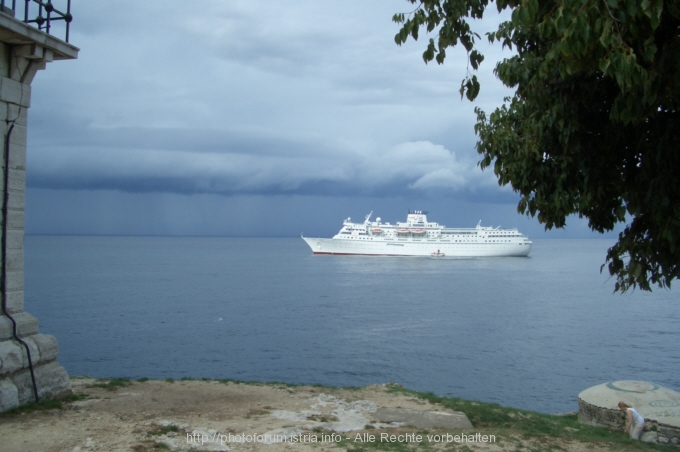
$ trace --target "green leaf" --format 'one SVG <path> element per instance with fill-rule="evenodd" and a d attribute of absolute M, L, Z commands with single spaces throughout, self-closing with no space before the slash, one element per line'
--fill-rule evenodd
<path fill-rule="evenodd" d="M 415 26 L 417 27 L 412 27 L 411 31 L 411 35 L 413 38 L 413 39 L 417 41 L 418 39 L 418 35 L 419 27 Z"/>
<path fill-rule="evenodd" d="M 609 58 L 601 58 L 599 62 L 599 68 L 602 73 L 606 74 L 610 64 Z"/>

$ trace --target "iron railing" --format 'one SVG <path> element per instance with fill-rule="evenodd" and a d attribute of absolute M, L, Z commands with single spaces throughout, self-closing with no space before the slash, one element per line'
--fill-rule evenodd
<path fill-rule="evenodd" d="M 0 0 L 0 11 L 14 17 L 21 16 L 23 11 L 23 22 L 36 25 L 38 29 L 54 35 L 54 31 L 55 25 L 61 25 L 57 27 L 57 32 L 63 32 L 65 37 L 64 41 L 69 42 L 70 23 L 74 20 L 70 12 L 71 0 L 63 0 L 59 1 L 60 5 L 66 3 L 66 12 L 61 11 L 55 7 L 51 0 L 10 0 Z M 17 6 L 24 11 L 17 10 Z M 58 23 L 63 20 L 63 24 Z"/>

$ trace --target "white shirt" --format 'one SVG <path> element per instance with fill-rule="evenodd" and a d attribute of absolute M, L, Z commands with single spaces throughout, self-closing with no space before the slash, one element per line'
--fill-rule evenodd
<path fill-rule="evenodd" d="M 627 411 L 631 413 L 632 415 L 634 425 L 635 424 L 644 424 L 645 422 L 643 417 L 633 408 L 627 408 Z"/>

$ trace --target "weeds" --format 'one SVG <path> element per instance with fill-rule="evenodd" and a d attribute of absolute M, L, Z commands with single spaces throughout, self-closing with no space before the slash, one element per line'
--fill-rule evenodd
<path fill-rule="evenodd" d="M 28 413 L 39 411 L 60 410 L 66 408 L 68 403 L 85 399 L 86 396 L 79 394 L 73 394 L 65 398 L 59 400 L 53 399 L 44 399 L 40 401 L 40 403 L 33 402 L 7 411 L 3 413 L 0 413 L 0 417 L 5 417 L 9 418 L 27 414 Z"/>
<path fill-rule="evenodd" d="M 159 425 L 155 425 L 155 428 L 147 432 L 149 434 L 155 436 L 161 436 L 171 432 L 179 432 L 180 430 L 178 426 L 173 424 L 168 425 L 164 426 Z"/>
<path fill-rule="evenodd" d="M 100 388 L 112 391 L 121 388 L 129 386 L 133 383 L 131 380 L 124 378 L 114 378 L 106 380 L 104 379 L 100 379 L 88 387 L 93 387 Z"/>

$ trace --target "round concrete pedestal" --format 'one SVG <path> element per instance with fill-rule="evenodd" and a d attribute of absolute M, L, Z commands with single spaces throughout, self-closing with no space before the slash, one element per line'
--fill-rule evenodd
<path fill-rule="evenodd" d="M 616 430 L 622 430 L 625 425 L 626 416 L 617 406 L 620 400 L 633 407 L 647 420 L 645 430 L 657 431 L 658 435 L 658 441 L 680 444 L 680 393 L 649 382 L 628 380 L 623 380 L 594 386 L 583 391 L 578 395 L 579 413 L 579 422 L 590 425 L 603 427 Z"/>

